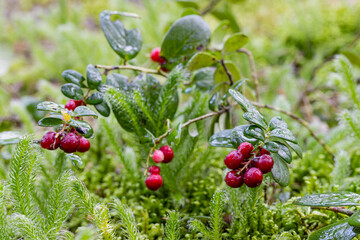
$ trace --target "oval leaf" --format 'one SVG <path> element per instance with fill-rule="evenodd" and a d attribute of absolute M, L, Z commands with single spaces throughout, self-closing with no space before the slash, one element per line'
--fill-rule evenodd
<path fill-rule="evenodd" d="M 230 94 L 235 100 L 243 109 L 246 112 L 250 111 L 251 112 L 257 112 L 257 110 L 251 103 L 248 99 L 239 92 L 238 91 L 233 89 L 229 89 L 229 92 Z"/>
<path fill-rule="evenodd" d="M 198 52 L 200 53 L 196 53 L 189 61 L 186 66 L 189 71 L 193 71 L 198 69 L 210 66 L 216 63 L 216 57 L 211 54 L 204 52 Z"/>
<path fill-rule="evenodd" d="M 287 186 L 290 182 L 290 175 L 289 170 L 287 165 L 284 161 L 280 159 L 278 155 L 274 153 L 271 154 L 271 155 L 274 161 L 274 165 L 271 171 L 271 173 L 276 183 L 277 182 L 280 186 L 284 187 Z"/>
<path fill-rule="evenodd" d="M 78 85 L 80 87 L 85 87 L 85 85 L 83 83 L 84 79 L 85 80 L 84 76 L 80 73 L 74 70 L 65 70 L 64 72 L 63 70 L 62 76 L 68 83 L 72 83 Z"/>
<path fill-rule="evenodd" d="M 94 111 L 87 107 L 83 106 L 81 106 L 77 107 L 74 111 L 74 115 L 78 117 L 87 116 L 94 116 L 92 117 L 96 118 L 98 117 L 96 113 Z"/>
<path fill-rule="evenodd" d="M 240 144 L 246 141 L 254 145 L 257 144 L 258 140 L 258 139 L 250 137 L 246 137 L 244 134 L 245 129 L 246 129 L 250 126 L 248 125 L 240 125 L 242 126 L 238 126 L 233 129 L 231 134 L 233 147 L 236 148 L 238 148 Z"/>
<path fill-rule="evenodd" d="M 106 79 L 106 85 L 109 85 L 115 87 L 113 88 L 125 89 L 123 90 L 127 89 L 128 82 L 128 78 L 127 76 L 115 73 L 111 73 L 113 74 L 109 74 Z"/>
<path fill-rule="evenodd" d="M 88 138 L 92 137 L 94 133 L 93 129 L 90 124 L 84 121 L 78 120 L 74 120 L 72 119 L 67 123 L 71 126 L 75 128 L 75 130 L 86 138 Z"/>
<path fill-rule="evenodd" d="M 265 140 L 265 136 L 264 131 L 260 128 L 256 126 L 253 125 L 249 126 L 249 127 L 245 129 L 244 134 L 246 136 L 251 138 L 255 138 L 259 140 L 263 141 Z"/>
<path fill-rule="evenodd" d="M 279 142 L 275 142 L 277 143 L 279 148 L 277 154 L 278 152 L 279 157 L 288 163 L 291 163 L 292 159 L 292 157 L 291 153 L 289 149 L 286 145 Z"/>
<path fill-rule="evenodd" d="M 37 105 L 37 110 L 42 111 L 47 111 L 60 113 L 62 108 L 62 107 L 57 104 L 53 102 L 45 101 L 46 102 L 42 102 Z"/>
<path fill-rule="evenodd" d="M 293 143 L 289 141 L 285 141 L 288 146 L 300 157 L 298 158 L 302 158 L 302 149 L 299 144 Z"/>
<path fill-rule="evenodd" d="M 348 224 L 349 219 L 345 219 L 332 224 L 327 226 L 319 230 L 314 232 L 309 236 L 308 240 L 339 240 L 350 240 L 357 236 L 360 232 L 360 228 L 354 227 Z"/>
<path fill-rule="evenodd" d="M 233 130 L 229 129 L 227 130 L 221 131 L 211 136 L 209 140 L 210 145 L 216 147 L 222 147 L 233 148 L 232 139 L 231 135 L 232 131 Z"/>
<path fill-rule="evenodd" d="M 277 128 L 284 129 L 288 129 L 288 125 L 287 124 L 280 116 L 275 116 L 277 117 L 274 117 L 270 120 L 269 125 L 270 130 L 273 130 Z"/>
<path fill-rule="evenodd" d="M 48 117 L 44 118 L 38 121 L 38 125 L 44 127 L 50 127 L 58 125 L 63 124 L 64 120 L 60 117 Z"/>
<path fill-rule="evenodd" d="M 339 206 L 356 206 L 360 205 L 360 195 L 352 192 L 334 192 L 332 193 L 327 193 L 308 195 L 304 197 L 298 199 L 294 201 L 294 204 L 304 206 L 316 206 L 320 207 Z"/>
<path fill-rule="evenodd" d="M 279 146 L 276 142 L 268 141 L 270 142 L 266 142 L 264 146 L 265 149 L 270 152 L 274 153 L 278 153 L 279 147 Z"/>
<path fill-rule="evenodd" d="M 107 101 L 103 101 L 102 103 L 94 105 L 94 106 L 96 109 L 102 116 L 107 117 L 109 116 L 111 112 L 110 108 L 106 102 Z"/>
<path fill-rule="evenodd" d="M 227 38 L 224 44 L 223 53 L 227 53 L 236 51 L 245 45 L 248 41 L 249 40 L 247 36 L 243 34 L 239 33 L 235 33 Z"/>
<path fill-rule="evenodd" d="M 85 166 L 85 164 L 83 160 L 77 155 L 70 153 L 72 154 L 67 154 L 68 158 L 70 159 L 74 166 L 80 170 L 82 170 Z"/>
<path fill-rule="evenodd" d="M 264 118 L 258 111 L 252 112 L 248 111 L 250 112 L 246 112 L 243 114 L 243 118 L 248 121 L 260 127 L 265 130 L 267 125 Z"/>
<path fill-rule="evenodd" d="M 85 101 L 87 104 L 94 105 L 102 103 L 104 96 L 103 94 L 99 92 L 96 92 L 87 97 Z"/>
<path fill-rule="evenodd" d="M 223 40 L 229 31 L 230 29 L 230 21 L 228 20 L 224 20 L 222 21 L 221 21 L 212 34 L 211 39 L 211 45 L 215 48 L 222 49 L 223 47 Z"/>
<path fill-rule="evenodd" d="M 269 135 L 272 137 L 278 138 L 292 142 L 296 143 L 296 140 L 292 132 L 288 129 L 280 129 L 278 128 L 271 131 L 270 131 Z"/>
<path fill-rule="evenodd" d="M 86 71 L 88 87 L 91 89 L 95 89 L 100 85 L 102 81 L 102 77 L 101 74 L 97 68 L 95 68 L 95 66 L 91 64 L 90 63 L 87 67 Z"/>
<path fill-rule="evenodd" d="M 61 88 L 62 93 L 67 97 L 71 99 L 78 100 L 84 99 L 83 98 L 83 92 L 81 88 L 77 85 L 72 83 L 65 83 Z"/>

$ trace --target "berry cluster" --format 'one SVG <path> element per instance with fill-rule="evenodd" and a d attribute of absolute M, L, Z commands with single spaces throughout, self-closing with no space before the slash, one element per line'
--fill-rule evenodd
<path fill-rule="evenodd" d="M 42 148 L 50 150 L 54 150 L 60 147 L 65 153 L 82 152 L 87 152 L 90 148 L 90 144 L 89 140 L 82 136 L 78 134 L 74 128 L 69 126 L 65 126 L 60 132 L 46 132 L 41 140 L 40 144 Z M 65 108 L 72 111 L 77 107 L 86 104 L 82 100 L 76 101 L 78 100 L 70 100 L 66 103 Z"/>
<path fill-rule="evenodd" d="M 166 63 L 166 59 L 164 57 L 160 56 L 161 48 L 159 47 L 152 49 L 150 56 L 151 60 L 160 64 L 161 68 L 162 71 L 167 72 L 168 72 L 168 68 L 167 70 L 164 66 Z"/>
<path fill-rule="evenodd" d="M 160 168 L 157 166 L 151 166 L 148 171 L 150 174 L 146 180 L 145 183 L 148 189 L 154 191 L 158 189 L 162 186 L 163 182 L 162 178 L 160 174 Z M 159 150 L 155 150 L 152 156 L 154 162 L 157 163 L 167 163 L 171 162 L 174 156 L 174 154 L 173 149 L 169 146 L 164 145 L 166 146 L 161 146 Z"/>
<path fill-rule="evenodd" d="M 225 181 L 227 185 L 233 188 L 239 188 L 244 183 L 249 187 L 253 188 L 259 186 L 262 182 L 263 178 L 263 174 L 270 172 L 274 164 L 273 160 L 268 151 L 262 148 L 259 148 L 254 151 L 254 147 L 249 142 L 244 142 L 240 144 L 238 149 L 231 152 L 226 156 L 224 162 L 227 167 L 233 171 L 228 172 L 225 178 Z"/>

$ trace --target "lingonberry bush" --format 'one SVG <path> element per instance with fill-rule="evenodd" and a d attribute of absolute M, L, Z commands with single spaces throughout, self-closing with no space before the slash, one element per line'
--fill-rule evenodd
<path fill-rule="evenodd" d="M 330 159 L 336 159 L 331 149 L 313 130 L 306 121 L 291 112 L 259 102 L 262 96 L 252 53 L 244 47 L 251 39 L 239 32 L 231 33 L 227 31 L 229 22 L 223 21 L 212 32 L 206 20 L 190 11 L 169 26 L 160 46 L 149 51 L 149 57 L 158 67 L 138 66 L 134 62 L 143 45 L 142 34 L 139 29 L 128 29 L 121 20 L 125 18 L 139 18 L 136 14 L 112 11 L 100 12 L 100 26 L 111 48 L 120 58 L 120 65 L 108 66 L 98 62 L 90 63 L 83 72 L 61 69 L 63 79 L 67 82 L 57 91 L 69 99 L 65 104 L 47 101 L 37 104 L 37 110 L 44 114 L 37 124 L 47 130 L 41 139 L 8 135 L 0 139 L 3 145 L 17 143 L 10 164 L 8 181 L 0 184 L 0 207 L 5 210 L 0 213 L 0 235 L 8 239 L 85 239 L 91 231 L 102 239 L 218 239 L 247 239 L 251 235 L 264 239 L 299 239 L 309 237 L 313 239 L 351 239 L 359 234 L 359 213 L 340 207 L 359 205 L 359 195 L 348 191 L 308 196 L 284 203 L 270 204 L 275 194 L 285 202 L 290 198 L 288 190 L 293 178 L 299 178 L 299 174 L 290 175 L 291 167 L 307 173 L 293 158 L 300 162 L 303 155 L 302 149 L 293 131 L 294 126 L 306 128 Z M 341 85 L 343 77 L 348 86 L 344 88 L 355 103 L 359 104 L 349 63 L 344 57 L 338 57 L 332 77 Z M 340 217 L 296 208 L 294 205 L 309 206 L 352 216 L 336 222 Z M 246 79 L 240 72 L 234 57 L 245 57 L 251 68 L 251 79 Z M 141 201 L 154 212 L 151 216 L 141 207 L 133 206 L 134 214 L 125 203 L 127 197 L 133 197 L 132 202 Z M 352 128 L 356 128 L 355 113 L 343 112 L 341 116 Z M 279 116 L 274 116 L 273 112 L 280 113 L 296 123 L 290 125 Z M 316 177 L 307 180 L 311 194 Z M 93 224 L 85 230 L 80 228 L 86 220 Z M 134 215 L 141 215 L 144 221 L 136 223 Z M 114 159 L 121 168 L 115 168 L 109 161 Z M 85 186 L 82 181 L 102 183 Z M 337 153 L 336 157 L 341 170 L 341 156 Z M 304 161 L 310 161 L 309 153 L 304 155 Z M 165 207 L 180 210 L 165 212 Z M 181 216 L 182 212 L 190 212 L 194 215 Z M 117 138 L 116 132 L 121 132 L 123 138 Z M 42 178 L 36 178 L 37 172 L 42 172 Z M 212 196 L 211 204 L 203 203 Z M 343 176 L 335 169 L 334 176 Z M 209 170 L 214 166 L 222 171 Z M 214 157 L 223 161 L 210 161 Z M 93 169 L 84 174 L 84 169 Z M 70 161 L 75 167 L 71 171 Z M 158 224 L 167 220 L 164 226 Z"/>

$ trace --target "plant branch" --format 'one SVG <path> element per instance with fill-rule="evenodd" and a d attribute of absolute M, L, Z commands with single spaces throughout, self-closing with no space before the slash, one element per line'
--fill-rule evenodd
<path fill-rule="evenodd" d="M 259 83 L 257 74 L 256 67 L 253 55 L 252 54 L 249 50 L 242 48 L 241 48 L 236 51 L 240 53 L 244 53 L 248 56 L 251 70 L 251 75 L 254 82 L 255 87 L 255 91 L 257 102 L 260 102 L 260 96 L 258 88 L 259 88 Z"/>
<path fill-rule="evenodd" d="M 354 214 L 354 212 L 350 210 L 344 208 L 338 207 L 319 207 L 311 206 L 312 209 L 316 209 L 327 210 L 332 211 L 336 213 L 340 213 L 350 216 Z"/>
<path fill-rule="evenodd" d="M 220 62 L 224 69 L 226 74 L 228 77 L 230 82 L 230 86 L 232 86 L 234 82 L 233 83 L 232 75 L 228 69 L 224 61 L 224 59 L 221 59 Z"/>
<path fill-rule="evenodd" d="M 200 10 L 200 15 L 202 16 L 207 14 L 208 13 L 212 11 L 212 10 L 216 5 L 216 4 L 220 2 L 222 0 L 212 0 L 201 12 Z"/>
<path fill-rule="evenodd" d="M 139 71 L 145 73 L 155 74 L 167 77 L 167 74 L 159 70 L 145 68 L 131 65 L 110 66 L 100 65 L 95 65 L 95 67 L 100 69 L 104 69 L 104 75 L 107 75 L 109 71 L 124 69 L 125 70 L 130 70 Z"/>
<path fill-rule="evenodd" d="M 328 153 L 334 160 L 336 158 L 330 149 L 323 140 L 316 135 L 312 130 L 307 122 L 301 118 L 290 112 L 271 106 L 265 104 L 265 105 L 254 102 L 252 102 L 252 104 L 260 108 L 265 108 L 278 112 L 282 113 L 292 118 L 298 122 L 302 125 L 308 130 L 310 134 Z"/>

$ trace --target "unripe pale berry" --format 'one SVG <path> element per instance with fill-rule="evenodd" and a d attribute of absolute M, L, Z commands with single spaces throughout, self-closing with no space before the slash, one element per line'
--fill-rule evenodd
<path fill-rule="evenodd" d="M 244 176 L 240 175 L 235 174 L 238 172 L 235 170 L 228 172 L 225 178 L 225 181 L 227 185 L 233 188 L 240 188 L 243 183 L 243 177 Z"/>
<path fill-rule="evenodd" d="M 260 185 L 263 179 L 263 175 L 260 169 L 253 167 L 255 168 L 252 168 L 248 169 L 244 175 L 243 181 L 248 187 L 252 188 L 256 187 Z"/>
<path fill-rule="evenodd" d="M 271 156 L 266 154 L 259 157 L 255 162 L 255 166 L 261 170 L 263 174 L 270 172 L 274 164 L 274 162 Z"/>
<path fill-rule="evenodd" d="M 239 151 L 235 150 L 233 151 L 232 151 L 225 157 L 224 162 L 226 166 L 230 169 L 236 169 L 241 167 L 241 165 L 244 161 L 244 159 L 242 155 Z"/>
<path fill-rule="evenodd" d="M 251 156 L 251 154 L 254 148 L 253 145 L 247 142 L 244 142 L 240 144 L 238 148 L 238 151 L 243 155 L 244 159 L 249 159 Z"/>
<path fill-rule="evenodd" d="M 60 147 L 63 151 L 67 153 L 71 153 L 75 152 L 78 148 L 79 147 L 80 139 L 75 133 L 68 133 L 61 139 L 60 143 Z"/>
<path fill-rule="evenodd" d="M 77 149 L 78 152 L 85 152 L 89 150 L 91 145 L 90 144 L 89 140 L 84 137 L 80 137 L 80 140 L 79 145 Z"/>
<path fill-rule="evenodd" d="M 151 166 L 148 171 L 149 171 L 150 174 L 160 174 L 160 170 L 161 171 L 159 167 L 157 166 Z"/>
<path fill-rule="evenodd" d="M 42 148 L 50 150 L 54 150 L 58 148 L 60 144 L 60 137 L 57 137 L 55 140 L 56 133 L 54 132 L 49 132 L 45 133 L 42 139 L 40 144 Z"/>
<path fill-rule="evenodd" d="M 161 187 L 163 183 L 163 179 L 162 179 L 161 175 L 157 174 L 153 174 L 149 176 L 148 177 L 145 182 L 146 186 L 149 190 L 155 191 Z"/>
<path fill-rule="evenodd" d="M 164 160 L 164 153 L 160 150 L 155 150 L 152 157 L 154 162 L 157 163 L 163 162 Z"/>
<path fill-rule="evenodd" d="M 163 153 L 164 154 L 164 158 L 163 163 L 167 163 L 171 162 L 174 156 L 174 154 L 173 149 L 169 146 L 165 145 L 165 146 L 160 147 L 160 149 Z"/>

